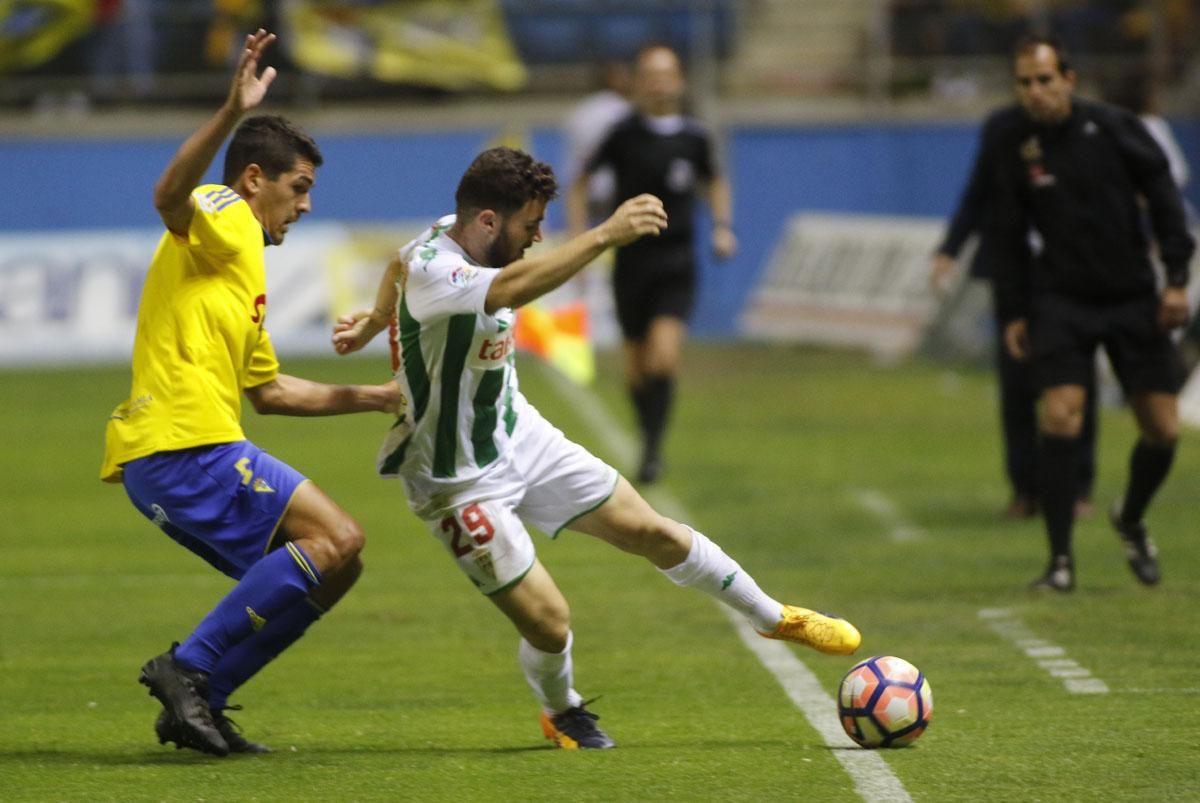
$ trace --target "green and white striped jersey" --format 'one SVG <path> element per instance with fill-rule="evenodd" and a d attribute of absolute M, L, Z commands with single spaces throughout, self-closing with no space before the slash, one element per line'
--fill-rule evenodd
<path fill-rule="evenodd" d="M 400 366 L 396 378 L 409 403 L 406 412 L 386 438 L 378 457 L 379 474 L 403 477 L 412 503 L 420 504 L 418 497 L 430 498 L 444 490 L 473 480 L 506 455 L 519 415 L 527 403 L 518 390 L 514 350 L 515 311 L 505 308 L 489 316 L 484 310 L 487 292 L 499 269 L 477 265 L 446 232 L 454 223 L 454 215 L 446 216 L 401 250 L 409 265 L 407 280 L 400 290 L 397 313 Z"/>

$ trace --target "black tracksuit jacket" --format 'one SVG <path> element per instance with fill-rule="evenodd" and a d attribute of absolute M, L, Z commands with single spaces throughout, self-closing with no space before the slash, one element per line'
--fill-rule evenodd
<path fill-rule="evenodd" d="M 984 141 L 994 184 L 987 210 L 984 235 L 993 250 L 998 309 L 1002 321 L 1026 317 L 1033 294 L 1053 293 L 1086 302 L 1109 303 L 1157 292 L 1150 254 L 1151 231 L 1170 286 L 1186 286 L 1195 243 L 1186 226 L 1182 197 L 1172 179 L 1166 157 L 1135 114 L 1113 106 L 1072 98 L 1072 111 L 1064 122 L 1050 126 L 1037 124 L 1015 106 L 991 117 Z M 1032 253 L 1026 234 L 1032 227 L 1041 243 L 1038 253 Z"/>

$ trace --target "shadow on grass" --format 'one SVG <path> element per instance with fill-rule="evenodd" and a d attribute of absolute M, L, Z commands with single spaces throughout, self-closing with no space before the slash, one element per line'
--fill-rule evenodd
<path fill-rule="evenodd" d="M 281 749 L 269 754 L 233 754 L 224 758 L 189 750 L 174 750 L 170 749 L 126 753 L 85 748 L 63 749 L 0 750 L 0 770 L 7 764 L 29 765 L 34 764 L 72 766 L 104 765 L 111 766 L 144 765 L 177 765 L 186 766 L 232 761 L 276 761 L 290 757 L 342 755 L 346 756 L 392 754 L 396 755 L 495 756 L 554 750 L 550 745 L 534 745 L 499 747 L 461 748 L 429 746 L 373 746 L 365 745 L 361 747 Z"/>
<path fill-rule="evenodd" d="M 222 758 L 193 751 L 168 749 L 136 752 L 122 752 L 83 748 L 12 750 L 0 750 L 0 770 L 8 763 L 73 766 L 102 765 L 112 766 L 169 765 L 191 766 L 233 761 L 281 761 L 293 757 L 376 755 L 418 755 L 456 757 L 470 756 L 479 757 L 558 752 L 549 743 L 490 747 L 458 747 L 427 745 L 370 745 L 339 747 L 305 747 L 293 751 L 285 747 L 266 755 L 235 754 Z M 770 748 L 778 747 L 782 742 L 775 740 L 698 740 L 694 741 L 649 744 L 622 742 L 618 749 L 624 752 L 676 751 L 681 747 L 715 750 Z M 855 747 L 812 744 L 812 749 L 839 750 L 861 750 Z"/>

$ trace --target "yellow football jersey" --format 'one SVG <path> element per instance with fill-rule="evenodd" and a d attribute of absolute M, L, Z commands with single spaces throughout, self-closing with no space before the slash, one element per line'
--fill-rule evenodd
<path fill-rule="evenodd" d="M 167 231 L 157 246 L 141 295 L 133 352 L 131 393 L 113 412 L 108 423 L 101 479 L 113 482 L 122 480 L 122 463 L 154 453 L 245 439 L 240 422 L 242 389 L 266 383 L 278 375 L 279 365 L 264 323 L 266 311 L 264 231 L 246 202 L 231 189 L 221 185 L 204 185 L 194 190 L 195 209 L 187 237 Z"/>

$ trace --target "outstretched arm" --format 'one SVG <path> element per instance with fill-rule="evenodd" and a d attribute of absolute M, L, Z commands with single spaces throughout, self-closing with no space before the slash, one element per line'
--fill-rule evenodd
<path fill-rule="evenodd" d="M 393 382 L 376 385 L 333 385 L 315 382 L 280 373 L 269 382 L 246 389 L 245 393 L 259 414 L 275 414 L 295 416 L 319 416 L 363 412 L 386 412 L 398 415 L 402 412 L 403 400 L 398 386 Z"/>
<path fill-rule="evenodd" d="M 244 113 L 260 104 L 276 74 L 275 68 L 268 67 L 260 77 L 257 72 L 259 60 L 264 50 L 276 39 L 275 35 L 260 29 L 254 34 L 248 35 L 235 72 L 228 97 L 218 112 L 184 142 L 160 177 L 155 187 L 154 204 L 167 228 L 176 234 L 187 235 L 194 208 L 191 192 L 199 183 L 226 138 L 232 131 Z"/>
<path fill-rule="evenodd" d="M 373 308 L 369 310 L 362 310 L 339 317 L 335 323 L 332 340 L 335 351 L 339 354 L 343 355 L 358 351 L 369 343 L 375 336 L 389 325 L 398 300 L 399 290 L 403 283 L 407 269 L 406 263 L 398 255 L 390 261 L 380 281 Z"/>
<path fill-rule="evenodd" d="M 499 309 L 519 307 L 553 290 L 587 265 L 609 247 L 625 245 L 647 235 L 657 236 L 668 224 L 661 200 L 652 195 L 644 194 L 626 201 L 603 223 L 543 254 L 519 260 L 505 267 L 491 283 L 485 300 L 485 311 L 490 315 Z"/>

